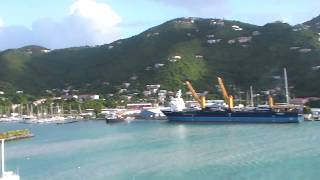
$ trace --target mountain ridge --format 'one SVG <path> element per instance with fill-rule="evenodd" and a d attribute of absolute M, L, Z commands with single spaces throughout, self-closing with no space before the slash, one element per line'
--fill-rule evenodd
<path fill-rule="evenodd" d="M 72 88 L 79 89 L 84 92 L 93 92 L 102 93 L 115 92 L 125 82 L 130 82 L 133 91 L 140 90 L 147 84 L 161 84 L 165 89 L 175 90 L 183 87 L 184 80 L 191 80 L 199 90 L 212 89 L 216 83 L 213 77 L 218 76 L 225 77 L 226 81 L 236 85 L 242 89 L 246 89 L 250 85 L 254 85 L 260 89 L 272 88 L 276 89 L 280 82 L 270 83 L 276 81 L 272 78 L 280 74 L 283 67 L 287 67 L 289 75 L 289 82 L 296 87 L 291 90 L 298 96 L 315 95 L 320 91 L 318 87 L 320 83 L 317 79 L 319 72 L 311 69 L 320 65 L 320 48 L 318 33 L 313 25 L 318 23 L 315 19 L 311 23 L 292 26 L 282 22 L 269 23 L 263 26 L 259 26 L 235 21 L 206 18 L 177 18 L 154 27 L 130 38 L 118 40 L 108 44 L 94 47 L 80 47 L 61 49 L 43 52 L 31 53 L 25 53 L 26 48 L 0 52 L 0 73 L 2 72 L 0 79 L 0 87 L 11 85 L 9 89 L 22 89 L 27 92 L 35 94 L 48 89 L 55 89 Z M 310 81 L 315 82 L 306 86 L 303 84 Z"/>

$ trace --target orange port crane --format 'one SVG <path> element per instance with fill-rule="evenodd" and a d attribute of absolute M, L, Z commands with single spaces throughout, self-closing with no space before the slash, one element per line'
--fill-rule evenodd
<path fill-rule="evenodd" d="M 225 101 L 228 105 L 230 109 L 233 109 L 234 106 L 233 97 L 232 95 L 228 95 L 228 93 L 224 85 L 223 81 L 219 76 L 218 79 L 219 85 L 223 95 Z"/>
<path fill-rule="evenodd" d="M 274 106 L 274 101 L 272 96 L 270 94 L 268 97 L 268 103 L 270 108 L 273 108 Z"/>
<path fill-rule="evenodd" d="M 206 106 L 206 101 L 205 96 L 200 96 L 200 98 L 194 89 L 189 81 L 186 81 L 186 84 L 189 90 L 192 94 L 192 95 L 196 101 L 200 104 L 200 105 L 203 110 Z"/>

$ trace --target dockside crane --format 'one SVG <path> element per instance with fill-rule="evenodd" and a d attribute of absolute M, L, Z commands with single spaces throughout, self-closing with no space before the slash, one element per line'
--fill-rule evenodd
<path fill-rule="evenodd" d="M 270 108 L 273 108 L 274 106 L 274 100 L 272 96 L 270 94 L 268 97 L 268 103 Z"/>
<path fill-rule="evenodd" d="M 223 81 L 219 76 L 218 79 L 219 85 L 223 95 L 225 101 L 228 105 L 230 109 L 233 109 L 234 106 L 233 97 L 232 95 L 228 95 L 228 93 L 224 85 Z"/>
<path fill-rule="evenodd" d="M 192 94 L 192 95 L 196 101 L 200 104 L 200 105 L 203 110 L 206 106 L 206 101 L 205 96 L 198 96 L 198 95 L 189 81 L 186 81 L 186 84 L 189 90 Z"/>

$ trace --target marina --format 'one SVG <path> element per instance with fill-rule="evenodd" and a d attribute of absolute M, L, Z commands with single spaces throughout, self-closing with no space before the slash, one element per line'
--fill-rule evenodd
<path fill-rule="evenodd" d="M 82 180 L 320 180 L 320 17 L 317 13 L 318 1 L 290 1 L 274 3 L 270 1 L 248 1 L 230 0 L 226 1 L 168 0 L 127 1 L 107 0 L 81 0 L 55 1 L 44 3 L 40 0 L 24 1 L 0 1 L 0 127 L 1 163 L 0 180 Z"/>
<path fill-rule="evenodd" d="M 31 180 L 43 180 L 43 176 L 48 180 L 64 179 L 65 176 L 70 180 L 89 179 L 93 180 L 116 179 L 139 179 L 143 180 L 154 179 L 177 179 L 190 180 L 198 178 L 205 179 L 212 179 L 255 180 L 284 179 L 297 180 L 306 179 L 315 180 L 319 178 L 320 158 L 320 145 L 319 122 L 304 122 L 297 124 L 213 124 L 184 124 L 168 123 L 164 121 L 151 121 L 137 120 L 130 123 L 119 123 L 110 125 L 102 121 L 85 121 L 77 123 L 60 125 L 52 124 L 33 124 L 5 123 L 1 124 L 0 130 L 4 131 L 27 128 L 35 134 L 34 138 L 21 141 L 6 143 L 6 159 L 7 168 L 11 170 L 19 169 L 20 179 Z"/>

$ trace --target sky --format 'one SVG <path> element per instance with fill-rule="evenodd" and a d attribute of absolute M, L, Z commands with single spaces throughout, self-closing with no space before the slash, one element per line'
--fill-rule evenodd
<path fill-rule="evenodd" d="M 178 17 L 190 17 L 221 18 L 241 21 L 258 25 L 263 25 L 269 22 L 281 20 L 293 25 L 312 19 L 320 14 L 320 0 L 208 0 L 52 0 L 48 1 L 38 0 L 30 0 L 26 1 L 18 0 L 0 0 L 0 50 L 11 48 L 18 48 L 23 46 L 32 44 L 39 45 L 52 49 L 89 45 L 91 46 L 109 43 L 118 39 L 125 38 L 141 33 L 149 28 Z"/>

